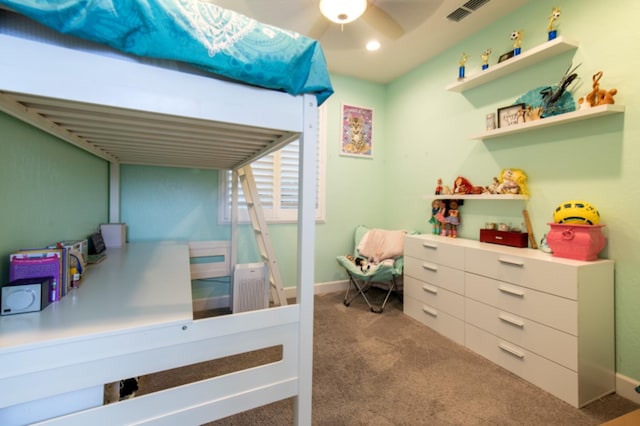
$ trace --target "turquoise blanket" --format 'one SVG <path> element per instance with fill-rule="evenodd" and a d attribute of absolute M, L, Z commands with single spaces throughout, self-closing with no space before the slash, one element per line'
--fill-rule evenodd
<path fill-rule="evenodd" d="M 210 3 L 196 0 L 0 0 L 0 4 L 62 33 L 105 44 L 121 51 L 141 56 L 181 61 L 192 64 L 214 74 L 257 86 L 284 91 L 291 94 L 314 93 L 320 106 L 333 92 L 324 55 L 319 42 L 296 33 L 260 23 L 245 16 Z"/>

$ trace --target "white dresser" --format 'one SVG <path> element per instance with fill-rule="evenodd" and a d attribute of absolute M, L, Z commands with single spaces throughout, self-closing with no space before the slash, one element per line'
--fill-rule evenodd
<path fill-rule="evenodd" d="M 614 262 L 610 260 L 587 262 L 559 258 L 536 250 L 515 248 L 468 240 L 429 235 L 410 235 L 405 240 L 404 313 L 576 407 L 581 407 L 615 390 L 614 313 Z"/>

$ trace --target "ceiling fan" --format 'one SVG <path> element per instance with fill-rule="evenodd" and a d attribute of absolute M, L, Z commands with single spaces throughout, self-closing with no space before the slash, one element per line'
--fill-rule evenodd
<path fill-rule="evenodd" d="M 389 14 L 372 2 L 367 0 L 320 0 L 319 4 L 319 8 L 322 15 L 314 23 L 308 34 L 311 38 L 319 39 L 330 27 L 332 23 L 343 25 L 354 21 L 360 17 L 371 26 L 385 36 L 393 40 L 397 39 L 404 34 L 404 28 L 393 18 Z"/>

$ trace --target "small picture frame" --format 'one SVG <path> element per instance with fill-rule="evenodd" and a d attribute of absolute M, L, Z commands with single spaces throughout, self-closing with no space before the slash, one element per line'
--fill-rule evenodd
<path fill-rule="evenodd" d="M 490 113 L 486 115 L 486 129 L 487 131 L 496 129 L 496 113 Z"/>
<path fill-rule="evenodd" d="M 341 132 L 340 155 L 372 159 L 373 157 L 373 109 L 343 104 L 341 118 Z"/>
<path fill-rule="evenodd" d="M 509 51 L 499 56 L 498 63 L 500 63 L 513 57 L 514 55 L 514 51 L 512 50 Z"/>
<path fill-rule="evenodd" d="M 503 128 L 515 125 L 524 123 L 524 117 L 525 103 L 519 103 L 506 107 L 500 108 L 497 110 L 497 114 L 498 128 Z"/>

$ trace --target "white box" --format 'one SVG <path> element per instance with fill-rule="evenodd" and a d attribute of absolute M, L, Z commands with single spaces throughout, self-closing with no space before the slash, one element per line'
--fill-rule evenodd
<path fill-rule="evenodd" d="M 122 223 L 112 223 L 108 224 L 101 224 L 100 229 L 106 248 L 117 247 L 122 247 L 126 245 L 126 224 Z"/>

